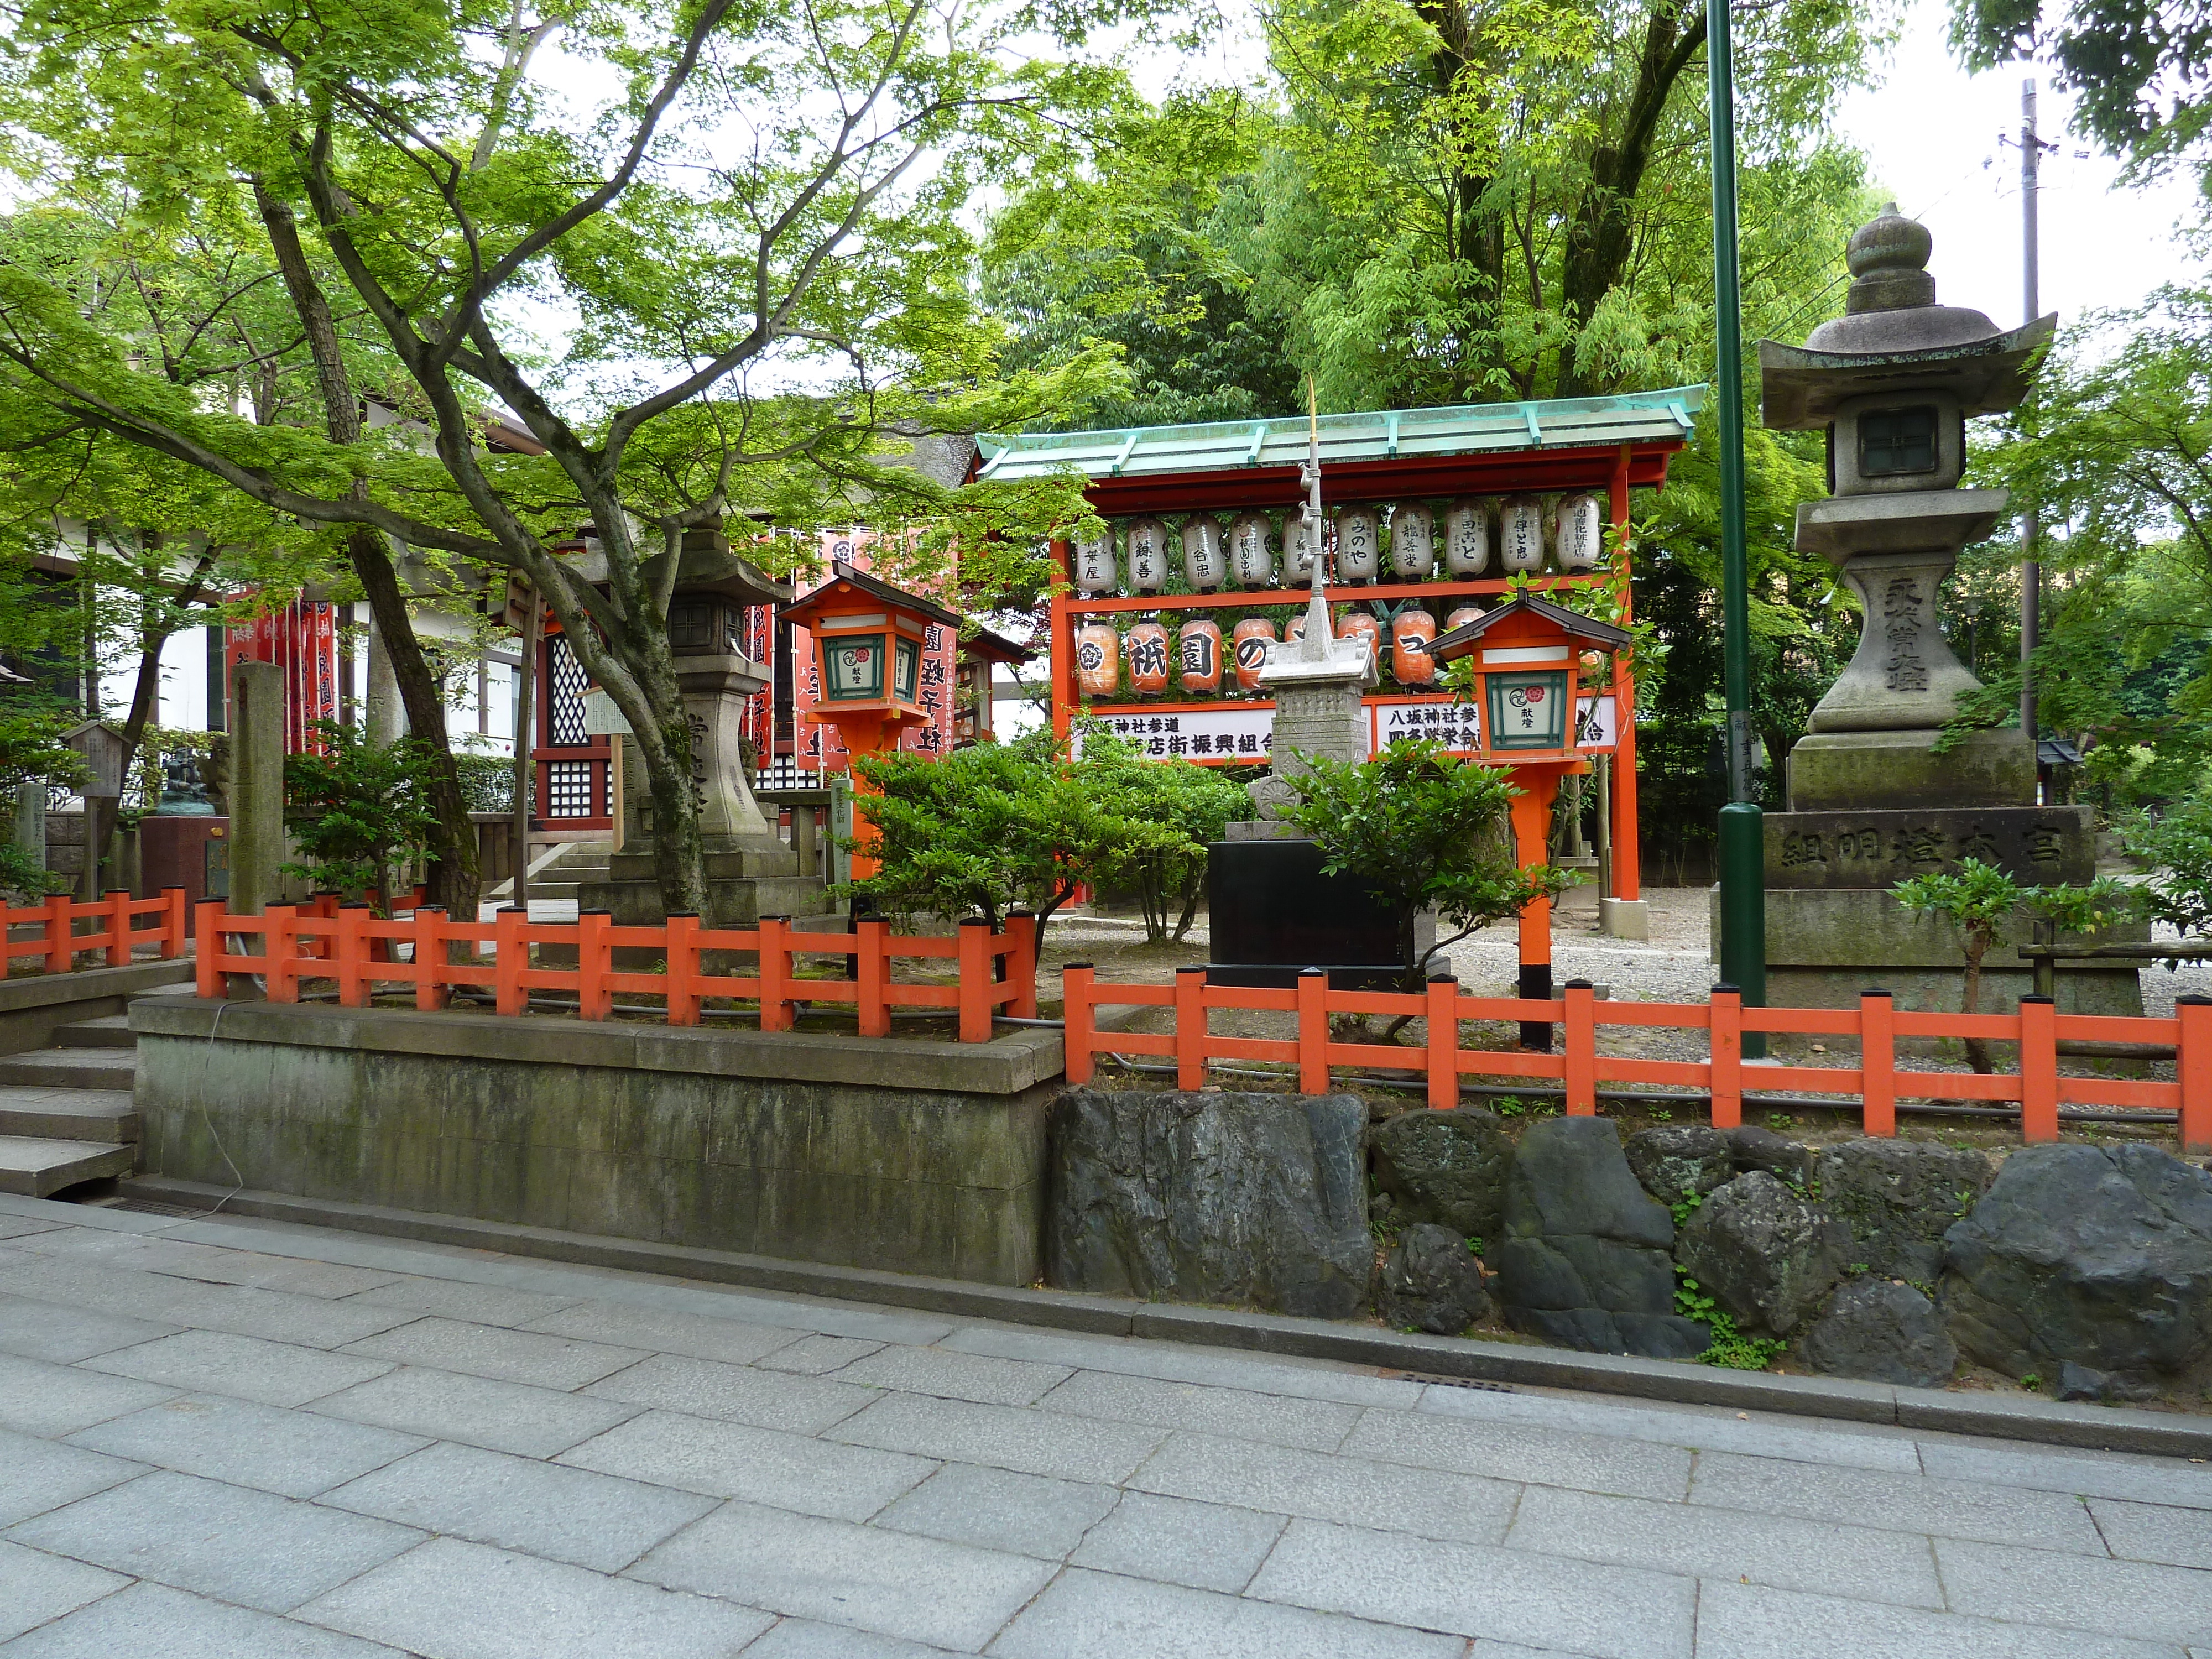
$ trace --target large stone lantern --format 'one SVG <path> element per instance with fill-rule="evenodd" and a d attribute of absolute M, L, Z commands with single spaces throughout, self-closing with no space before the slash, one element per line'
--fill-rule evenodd
<path fill-rule="evenodd" d="M 2027 393 L 2035 356 L 2054 334 L 2055 315 L 2008 331 L 1978 311 L 1936 304 L 1927 229 L 1889 210 L 1857 230 L 1847 247 L 1851 281 L 1845 315 L 1817 327 L 1802 347 L 1761 343 L 1762 415 L 1770 428 L 1826 432 L 1832 495 L 1799 506 L 1795 544 L 1832 561 L 1863 607 L 1863 631 L 1854 657 L 1815 708 L 1788 762 L 1789 811 L 1765 817 L 1769 995 L 1778 1005 L 1852 1006 L 1863 988 L 1882 986 L 1907 1006 L 1956 1008 L 1961 950 L 1951 931 L 1905 912 L 1888 890 L 1897 881 L 1978 860 L 2033 884 L 2087 880 L 2094 868 L 2094 835 L 2089 808 L 2039 805 L 2033 735 L 2012 728 L 1945 736 L 1961 696 L 1979 684 L 1953 653 L 1939 625 L 1938 594 L 1964 545 L 1986 538 L 2008 510 L 2006 490 L 1961 487 L 1969 416 L 2014 409 Z M 2100 1012 L 2140 1012 L 2134 975 L 2087 965 L 2067 975 L 2069 1003 Z M 2023 963 L 2008 950 L 1991 956 L 1984 982 L 1993 1009 L 2029 988 Z"/>
<path fill-rule="evenodd" d="M 694 781 L 698 795 L 708 894 L 704 927 L 745 927 L 766 915 L 805 915 L 824 908 L 820 880 L 799 873 L 798 854 L 782 842 L 753 798 L 740 743 L 744 702 L 769 684 L 769 669 L 744 654 L 743 612 L 749 606 L 787 602 L 793 592 L 733 551 L 720 530 L 702 529 L 685 532 L 668 612 L 670 644 L 690 728 Z M 580 907 L 610 910 L 616 925 L 646 925 L 665 919 L 655 872 L 649 800 L 641 801 L 637 829 L 610 861 L 609 879 L 580 888 Z"/>

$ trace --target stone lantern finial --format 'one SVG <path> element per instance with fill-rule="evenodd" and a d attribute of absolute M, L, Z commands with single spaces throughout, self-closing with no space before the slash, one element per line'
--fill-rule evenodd
<path fill-rule="evenodd" d="M 1853 278 L 1847 297 L 1847 312 L 1853 314 L 1931 306 L 1936 302 L 1936 284 L 1925 268 L 1932 250 L 1932 238 L 1924 226 L 1899 214 L 1894 203 L 1886 204 L 1881 213 L 1856 231 L 1848 242 L 1845 258 Z"/>

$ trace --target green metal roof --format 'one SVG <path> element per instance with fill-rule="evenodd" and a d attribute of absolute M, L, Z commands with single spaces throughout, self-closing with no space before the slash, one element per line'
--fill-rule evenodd
<path fill-rule="evenodd" d="M 1633 443 L 1680 443 L 1689 438 L 1707 388 L 1698 385 L 1607 397 L 1340 414 L 1319 417 L 1322 465 Z M 1042 477 L 1070 469 L 1094 479 L 1298 465 L 1308 457 L 1309 417 L 1296 416 L 1272 419 L 1069 433 L 979 434 L 982 479 L 1017 479 Z"/>

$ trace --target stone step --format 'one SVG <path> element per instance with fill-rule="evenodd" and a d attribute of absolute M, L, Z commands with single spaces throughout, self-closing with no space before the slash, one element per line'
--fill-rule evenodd
<path fill-rule="evenodd" d="M 0 1086 L 0 1135 L 110 1144 L 134 1143 L 141 1138 L 141 1122 L 131 1092 L 125 1090 L 48 1089 Z"/>
<path fill-rule="evenodd" d="M 136 1038 L 131 1029 L 127 1014 L 118 1014 L 57 1027 L 52 1034 L 52 1047 L 67 1048 L 135 1048 Z"/>
<path fill-rule="evenodd" d="M 0 1137 L 0 1192 L 41 1199 L 83 1182 L 129 1175 L 135 1170 L 137 1155 L 137 1145 L 107 1145 L 73 1140 L 21 1137 Z"/>
<path fill-rule="evenodd" d="M 134 1048 L 52 1048 L 0 1056 L 0 1085 L 43 1089 L 128 1090 L 134 1085 L 137 1055 Z"/>

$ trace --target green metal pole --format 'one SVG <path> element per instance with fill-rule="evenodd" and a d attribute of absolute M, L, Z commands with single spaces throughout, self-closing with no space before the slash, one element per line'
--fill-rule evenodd
<path fill-rule="evenodd" d="M 1765 981 L 1762 814 L 1753 795 L 1749 702 L 1751 669 L 1744 501 L 1743 416 L 1735 138 L 1729 0 L 1706 0 L 1717 323 L 1716 409 L 1718 423 L 1729 803 L 1718 815 L 1722 980 L 1738 988 L 1747 1006 L 1765 1006 Z M 1745 1034 L 1744 1054 L 1764 1055 L 1764 1035 Z"/>

